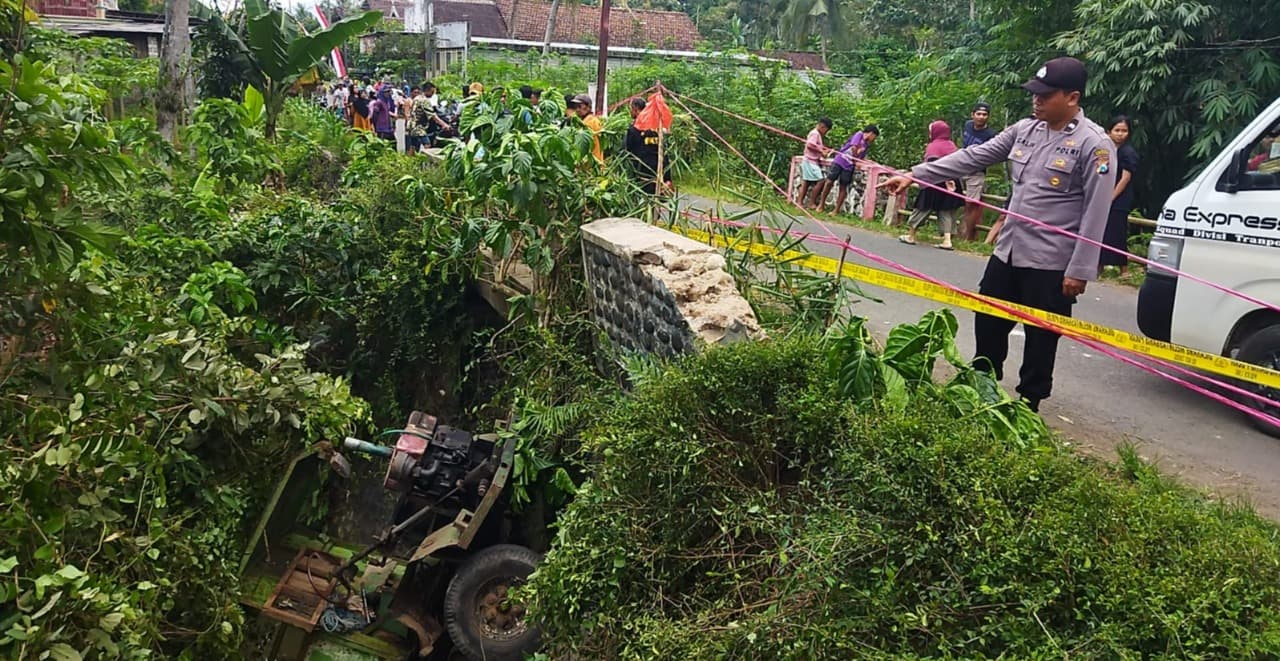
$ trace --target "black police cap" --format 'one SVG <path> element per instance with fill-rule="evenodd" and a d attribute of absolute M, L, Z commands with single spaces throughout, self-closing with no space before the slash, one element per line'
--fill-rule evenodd
<path fill-rule="evenodd" d="M 1049 61 L 1036 72 L 1035 76 L 1022 85 L 1023 89 L 1035 94 L 1047 94 L 1057 90 L 1084 92 L 1087 80 L 1087 73 L 1084 65 L 1080 60 L 1070 57 L 1060 57 Z"/>

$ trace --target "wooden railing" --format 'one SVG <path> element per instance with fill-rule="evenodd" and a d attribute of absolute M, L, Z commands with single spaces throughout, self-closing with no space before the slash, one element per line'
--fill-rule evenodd
<path fill-rule="evenodd" d="M 882 176 L 891 176 L 892 171 L 882 166 L 869 164 L 859 164 L 858 167 L 865 172 L 865 185 L 859 202 L 861 219 L 870 220 L 875 218 L 877 208 L 878 196 L 883 193 L 878 187 Z M 886 198 L 884 219 L 886 223 L 900 215 L 909 215 L 909 211 L 905 209 L 906 192 Z M 793 156 L 791 164 L 788 189 L 792 202 L 800 182 L 799 177 L 801 156 Z M 1154 229 L 1157 221 L 1139 216 L 1129 215 L 1129 224 Z M 996 206 L 1004 207 L 1008 201 L 1008 197 L 991 194 L 983 194 L 982 199 Z M 823 159 L 822 163 L 824 170 L 830 163 L 830 159 Z M 979 229 L 988 230 L 989 226 L 978 224 Z"/>

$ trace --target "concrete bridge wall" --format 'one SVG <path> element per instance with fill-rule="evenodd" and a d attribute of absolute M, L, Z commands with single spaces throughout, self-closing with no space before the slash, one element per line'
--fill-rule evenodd
<path fill-rule="evenodd" d="M 627 350 L 647 352 L 666 357 L 693 351 L 698 347 L 760 338 L 764 335 L 747 301 L 741 296 L 732 277 L 724 269 L 725 261 L 716 249 L 635 219 L 605 218 L 581 227 L 585 270 L 594 319 L 614 343 Z"/>

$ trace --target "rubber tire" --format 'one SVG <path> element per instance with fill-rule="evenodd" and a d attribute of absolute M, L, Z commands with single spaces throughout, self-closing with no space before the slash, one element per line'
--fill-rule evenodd
<path fill-rule="evenodd" d="M 1237 355 L 1237 360 L 1266 367 L 1274 367 L 1268 363 L 1271 356 L 1280 352 L 1280 324 L 1265 327 L 1255 332 L 1244 340 Z M 1259 430 L 1273 437 L 1280 437 L 1280 427 L 1249 415 L 1245 414 L 1251 424 Z M 1253 408 L 1262 410 L 1262 406 L 1254 399 L 1241 397 L 1242 402 Z M 1257 392 L 1261 389 L 1275 393 L 1274 389 L 1267 389 L 1241 382 L 1242 387 Z M 1266 412 L 1275 417 L 1280 417 L 1280 400 L 1277 405 Z"/>
<path fill-rule="evenodd" d="M 525 654 L 535 651 L 540 643 L 540 630 L 535 626 L 530 625 L 524 635 L 508 640 L 492 640 L 485 637 L 476 618 L 475 605 L 479 590 L 492 579 L 505 576 L 527 579 L 541 560 L 541 556 L 526 547 L 515 545 L 495 545 L 477 552 L 459 568 L 450 582 L 444 598 L 444 614 L 446 629 L 456 648 L 475 661 L 499 661 L 523 659 Z"/>

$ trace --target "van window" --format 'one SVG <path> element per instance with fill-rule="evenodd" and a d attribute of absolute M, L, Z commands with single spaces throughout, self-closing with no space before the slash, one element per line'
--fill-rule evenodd
<path fill-rule="evenodd" d="M 1247 166 L 1242 174 L 1239 189 L 1244 190 L 1280 190 L 1280 138 L 1280 119 L 1258 137 L 1248 151 Z"/>

